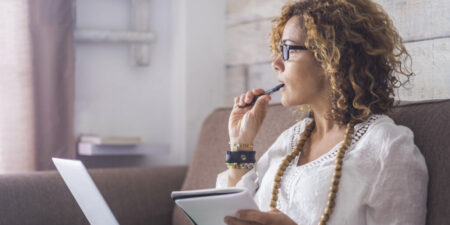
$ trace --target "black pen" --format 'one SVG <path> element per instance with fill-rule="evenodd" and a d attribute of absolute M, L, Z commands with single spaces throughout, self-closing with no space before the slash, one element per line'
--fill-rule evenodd
<path fill-rule="evenodd" d="M 279 90 L 280 88 L 284 87 L 284 84 L 280 84 L 275 87 L 266 91 L 263 93 L 259 95 L 254 96 L 252 102 L 247 104 L 243 106 L 238 106 L 239 108 L 243 108 L 253 105 L 259 97 L 260 97 L 267 94 L 270 95 L 275 92 Z"/>

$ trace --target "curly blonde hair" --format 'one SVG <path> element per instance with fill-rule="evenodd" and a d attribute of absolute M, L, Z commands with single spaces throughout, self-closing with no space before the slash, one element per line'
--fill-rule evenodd
<path fill-rule="evenodd" d="M 274 57 L 280 54 L 278 47 L 280 43 L 283 30 L 288 20 L 294 16 L 298 16 L 302 27 L 306 31 L 307 35 L 305 46 L 314 53 L 315 59 L 321 64 L 328 76 L 332 92 L 330 118 L 343 124 L 347 124 L 352 120 L 361 121 L 371 114 L 391 114 L 395 95 L 394 89 L 402 86 L 409 81 L 410 76 L 414 75 L 410 70 L 411 58 L 404 46 L 400 37 L 387 13 L 383 10 L 381 6 L 369 0 L 305 0 L 303 1 L 287 3 L 282 9 L 281 16 L 272 20 L 273 28 L 271 34 L 271 40 L 272 52 Z"/>

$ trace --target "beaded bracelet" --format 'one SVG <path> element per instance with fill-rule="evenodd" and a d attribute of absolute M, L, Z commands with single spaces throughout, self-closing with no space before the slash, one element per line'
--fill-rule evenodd
<path fill-rule="evenodd" d="M 229 168 L 238 169 L 246 169 L 250 170 L 254 168 L 255 164 L 256 163 L 226 163 L 227 167 L 227 168 L 231 169 Z"/>
<path fill-rule="evenodd" d="M 253 144 L 242 144 L 229 142 L 230 148 L 232 151 L 243 150 L 252 150 L 253 148 Z"/>
<path fill-rule="evenodd" d="M 253 144 L 242 144 L 229 142 L 230 146 L 232 146 L 238 148 L 252 148 L 254 147 Z"/>

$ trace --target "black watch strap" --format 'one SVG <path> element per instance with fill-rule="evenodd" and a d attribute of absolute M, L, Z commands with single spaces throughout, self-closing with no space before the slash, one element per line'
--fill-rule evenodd
<path fill-rule="evenodd" d="M 256 152 L 254 151 L 227 151 L 226 156 L 226 163 L 255 163 L 256 161 L 255 156 Z"/>

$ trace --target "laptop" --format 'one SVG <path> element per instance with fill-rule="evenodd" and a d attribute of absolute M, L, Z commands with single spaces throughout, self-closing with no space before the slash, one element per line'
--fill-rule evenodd
<path fill-rule="evenodd" d="M 52 158 L 53 161 L 57 169 L 86 217 L 90 224 L 95 225 L 119 225 L 115 217 L 90 176 L 87 170 L 81 161 L 56 158 Z"/>

